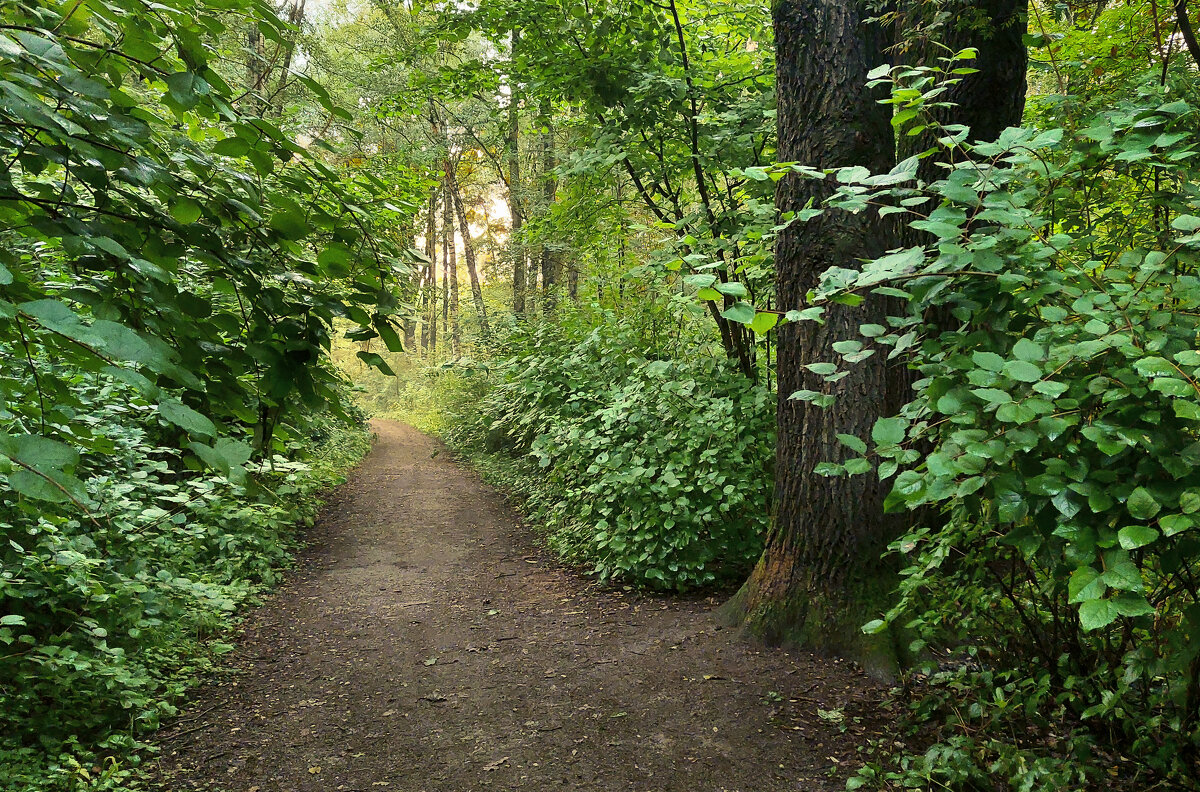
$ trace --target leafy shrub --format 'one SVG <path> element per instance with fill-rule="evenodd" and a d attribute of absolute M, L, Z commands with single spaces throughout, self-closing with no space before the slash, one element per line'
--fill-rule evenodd
<path fill-rule="evenodd" d="M 501 370 L 502 378 L 483 400 L 473 433 L 476 440 L 537 462 L 539 483 L 527 493 L 535 516 L 545 524 L 551 546 L 568 558 L 592 566 L 602 579 L 627 580 L 654 587 L 683 589 L 737 576 L 757 559 L 768 521 L 773 459 L 773 398 L 770 392 L 730 369 L 723 360 L 647 359 L 635 331 L 613 321 L 575 338 L 548 326 L 511 341 L 516 353 Z"/>
<path fill-rule="evenodd" d="M 1200 198 L 1193 164 L 1200 111 L 1156 84 L 1128 103 L 1089 120 L 1077 131 L 1009 129 L 995 142 L 965 145 L 966 129 L 942 129 L 944 177 L 925 185 L 915 181 L 916 158 L 880 178 L 843 170 L 846 186 L 832 204 L 842 209 L 911 212 L 926 244 L 898 250 L 857 270 L 831 270 L 814 302 L 855 300 L 863 292 L 903 298 L 908 312 L 862 330 L 865 341 L 838 347 L 843 357 L 890 349 L 921 373 L 914 399 L 899 416 L 879 419 L 870 439 L 847 439 L 864 456 L 851 464 L 896 480 L 889 505 L 912 510 L 922 518 L 891 546 L 905 566 L 898 605 L 867 630 L 902 627 L 922 661 L 909 679 L 913 712 L 938 726 L 928 752 L 867 768 L 854 782 L 909 788 L 994 788 L 998 779 L 1014 789 L 1064 789 L 1126 781 L 1131 788 L 1196 788 L 1200 772 L 1200 444 Z M 923 112 L 939 88 L 931 69 L 897 69 L 891 77 L 909 86 L 895 93 Z M 826 473 L 847 476 L 849 465 L 826 465 Z"/>
<path fill-rule="evenodd" d="M 91 408 L 87 425 L 93 439 L 111 450 L 102 457 L 84 455 L 79 467 L 91 513 L 82 514 L 68 504 L 55 508 L 8 493 L 0 496 L 0 614 L 0 707 L 6 715 L 0 734 L 0 787 L 10 791 L 69 789 L 103 783 L 115 787 L 127 780 L 139 740 L 175 711 L 174 701 L 230 647 L 217 638 L 231 627 L 235 608 L 278 580 L 278 570 L 289 561 L 295 523 L 311 517 L 316 507 L 315 491 L 366 450 L 364 427 L 316 415 L 306 447 L 321 449 L 312 467 L 280 457 L 250 469 L 250 478 L 241 485 L 220 476 L 185 474 L 178 450 L 152 441 L 159 429 L 149 405 L 122 387 L 78 383 L 79 398 Z"/>

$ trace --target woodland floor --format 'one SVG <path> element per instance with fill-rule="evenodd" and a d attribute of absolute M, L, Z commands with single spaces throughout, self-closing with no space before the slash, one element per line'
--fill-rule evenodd
<path fill-rule="evenodd" d="M 755 647 L 716 625 L 710 615 L 717 598 L 684 600 L 607 590 L 558 565 L 535 545 L 530 531 L 500 495 L 452 460 L 441 445 L 405 425 L 380 421 L 376 447 L 328 503 L 294 575 L 249 617 L 233 661 L 235 670 L 200 690 L 177 723 L 160 734 L 164 751 L 157 770 L 168 790 L 212 789 L 233 792 L 467 792 L 471 790 L 621 790 L 697 792 L 843 789 L 847 770 L 857 765 L 855 747 L 887 726 L 880 691 L 852 666 L 801 654 Z"/>

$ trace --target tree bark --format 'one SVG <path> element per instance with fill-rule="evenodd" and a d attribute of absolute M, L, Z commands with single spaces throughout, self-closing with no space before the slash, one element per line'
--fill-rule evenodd
<path fill-rule="evenodd" d="M 486 336 L 490 331 L 478 273 L 474 246 L 466 216 L 461 194 L 456 183 L 450 183 L 450 194 L 456 210 L 461 235 L 463 239 L 464 250 L 472 294 L 473 301 L 480 321 L 481 333 Z"/>
<path fill-rule="evenodd" d="M 1006 127 L 1020 124 L 1025 103 L 1028 57 L 1023 37 L 1027 30 L 1028 0 L 973 0 L 971 6 L 985 16 L 989 23 L 985 27 L 969 26 L 949 21 L 942 44 L 955 52 L 974 47 L 978 51 L 975 59 L 964 64 L 978 71 L 964 77 L 940 98 L 955 105 L 936 112 L 935 116 L 941 124 L 961 124 L 970 127 L 969 141 L 994 141 Z M 907 157 L 932 147 L 940 133 L 932 128 L 916 136 L 901 135 L 900 140 L 900 157 Z M 947 177 L 945 169 L 937 166 L 938 157 L 927 157 L 918 165 L 918 177 L 927 183 Z M 918 46 L 918 51 L 910 54 L 908 60 L 918 65 L 932 62 L 946 55 L 945 48 L 936 46 Z"/>
<path fill-rule="evenodd" d="M 832 304 L 822 324 L 803 322 L 782 325 L 779 334 L 775 518 L 762 558 L 741 590 L 724 608 L 724 617 L 769 642 L 803 645 L 818 651 L 853 655 L 877 672 L 888 674 L 894 662 L 890 644 L 869 639 L 857 628 L 890 586 L 882 581 L 879 559 L 898 523 L 883 513 L 882 502 L 891 482 L 880 483 L 873 474 L 829 479 L 813 472 L 818 462 L 845 460 L 847 451 L 836 438 L 838 432 L 867 437 L 875 418 L 892 413 L 905 399 L 906 374 L 887 364 L 883 351 L 850 368 L 850 374 L 832 385 L 803 368 L 808 363 L 839 360 L 831 345 L 856 336 L 859 323 L 882 322 L 889 305 L 875 297 L 856 308 Z M 865 88 L 867 71 L 886 60 L 884 30 L 864 20 L 873 14 L 864 0 L 777 0 L 774 11 L 777 58 L 779 159 L 821 167 L 860 165 L 879 173 L 895 164 L 889 106 L 878 104 L 882 92 Z M 881 255 L 896 237 L 874 212 L 829 211 L 805 223 L 796 223 L 780 234 L 776 247 L 776 293 L 780 310 L 800 308 L 823 272 L 831 266 L 855 267 L 856 259 Z M 833 191 L 831 183 L 790 176 L 779 182 L 776 204 L 780 212 L 796 211 L 812 200 L 819 203 Z M 800 388 L 833 393 L 837 402 L 827 410 L 788 397 Z"/>

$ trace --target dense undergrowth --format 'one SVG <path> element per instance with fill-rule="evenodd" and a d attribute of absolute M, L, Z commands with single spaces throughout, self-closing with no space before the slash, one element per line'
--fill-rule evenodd
<path fill-rule="evenodd" d="M 91 506 L 90 516 L 7 497 L 0 504 L 0 528 L 5 538 L 0 594 L 4 626 L 0 628 L 0 708 L 6 716 L 0 736 L 0 788 L 14 792 L 121 788 L 135 779 L 138 766 L 147 753 L 143 739 L 175 711 L 181 696 L 205 673 L 218 667 L 240 607 L 277 582 L 296 545 L 296 526 L 310 521 L 319 505 L 318 494 L 364 454 L 370 439 L 364 423 L 314 415 L 287 455 L 249 466 L 243 482 L 183 469 L 178 450 L 163 444 L 160 427 L 150 407 L 110 382 L 92 386 L 90 430 L 113 443 L 112 451 L 101 458 L 82 458 L 79 468 Z"/>
<path fill-rule="evenodd" d="M 497 363 L 452 365 L 415 378 L 391 398 L 394 414 L 444 438 L 451 447 L 472 457 L 486 474 L 522 499 L 550 547 L 568 561 L 586 567 L 604 580 L 679 590 L 738 580 L 758 558 L 769 517 L 773 458 L 773 394 L 720 360 L 704 356 L 689 360 L 654 351 L 633 325 L 603 313 L 594 325 L 542 324 L 506 334 Z"/>

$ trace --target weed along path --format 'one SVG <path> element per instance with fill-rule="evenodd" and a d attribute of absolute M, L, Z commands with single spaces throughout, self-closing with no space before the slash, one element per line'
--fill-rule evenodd
<path fill-rule="evenodd" d="M 842 789 L 857 746 L 878 730 L 880 692 L 848 665 L 753 646 L 718 628 L 709 614 L 716 600 L 681 600 L 609 591 L 559 567 L 533 545 L 529 533 L 499 495 L 451 460 L 438 443 L 399 423 L 377 422 L 377 446 L 325 508 L 297 572 L 249 619 L 234 660 L 237 671 L 200 690 L 178 722 L 163 733 L 163 755 L 157 770 L 170 790 L 216 789 L 231 792 L 468 792 L 472 790 L 626 790 L 680 792 Z"/>

